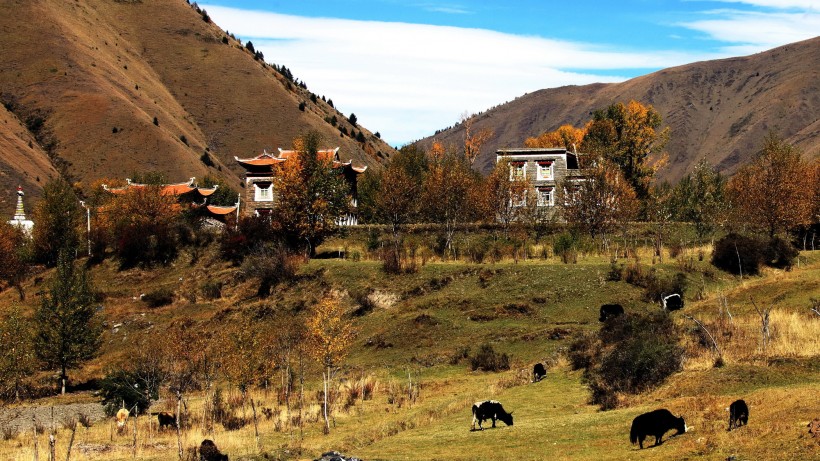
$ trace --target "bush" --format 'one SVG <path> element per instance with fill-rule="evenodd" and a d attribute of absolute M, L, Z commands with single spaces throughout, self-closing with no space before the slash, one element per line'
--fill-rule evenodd
<path fill-rule="evenodd" d="M 266 243 L 257 247 L 242 263 L 239 273 L 241 278 L 245 279 L 254 278 L 258 280 L 259 284 L 257 291 L 257 297 L 264 298 L 269 296 L 274 285 L 282 281 L 291 280 L 294 276 L 298 268 L 297 257 L 291 256 L 283 244 Z"/>
<path fill-rule="evenodd" d="M 578 342 L 576 355 L 580 358 L 592 357 L 584 375 L 591 392 L 591 402 L 599 405 L 604 410 L 614 408 L 617 404 L 617 396 L 621 393 L 638 394 L 661 384 L 670 376 L 681 369 L 683 350 L 680 344 L 681 334 L 671 317 L 661 312 L 645 315 L 625 314 L 603 324 L 598 334 L 599 343 L 589 340 Z M 578 364 L 583 364 L 583 360 L 578 360 Z"/>
<path fill-rule="evenodd" d="M 168 288 L 161 288 L 142 295 L 142 299 L 150 308 L 156 308 L 171 304 L 174 299 L 174 294 L 172 290 Z"/>
<path fill-rule="evenodd" d="M 664 296 L 676 293 L 683 296 L 685 290 L 688 282 L 685 274 L 680 272 L 669 278 L 658 276 L 654 271 L 650 271 L 645 278 L 645 286 L 644 297 L 647 301 L 654 302 L 660 302 Z"/>
<path fill-rule="evenodd" d="M 576 236 L 568 232 L 564 232 L 558 236 L 553 245 L 553 253 L 561 257 L 562 262 L 566 264 L 570 263 L 574 264 L 577 263 L 577 256 L 578 240 Z"/>
<path fill-rule="evenodd" d="M 491 345 L 487 344 L 483 344 L 479 349 L 475 356 L 470 358 L 471 370 L 474 371 L 480 369 L 484 371 L 493 371 L 491 372 L 506 370 L 510 369 L 510 361 L 509 356 L 505 353 L 499 354 L 495 352 Z"/>
<path fill-rule="evenodd" d="M 799 255 L 799 251 L 789 242 L 779 237 L 775 237 L 768 242 L 763 254 L 765 264 L 772 267 L 781 268 L 790 268 L 792 265 L 795 258 Z"/>
<path fill-rule="evenodd" d="M 113 416 L 123 406 L 131 411 L 135 406 L 141 415 L 148 410 L 151 400 L 155 400 L 159 397 L 157 394 L 146 396 L 144 389 L 138 384 L 141 382 L 139 374 L 135 372 L 120 369 L 110 372 L 101 382 L 101 392 L 105 413 L 109 416 Z"/>
<path fill-rule="evenodd" d="M 567 357 L 573 370 L 587 369 L 592 365 L 596 348 L 597 339 L 595 334 L 591 333 L 580 333 L 570 344 L 567 353 Z"/>
<path fill-rule="evenodd" d="M 222 297 L 222 292 L 223 282 L 216 280 L 209 280 L 203 284 L 201 289 L 202 291 L 203 297 L 209 300 L 218 299 Z"/>
<path fill-rule="evenodd" d="M 716 242 L 712 256 L 712 264 L 717 268 L 736 275 L 740 274 L 755 275 L 759 273 L 760 264 L 763 260 L 764 246 L 758 239 L 753 238 L 734 233 L 730 233 Z"/>

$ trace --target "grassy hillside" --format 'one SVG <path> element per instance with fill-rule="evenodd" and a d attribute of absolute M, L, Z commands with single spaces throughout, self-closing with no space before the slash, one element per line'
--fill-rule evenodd
<path fill-rule="evenodd" d="M 330 448 L 366 459 L 474 459 L 476 452 L 489 459 L 654 459 L 811 459 L 820 448 L 806 433 L 805 424 L 816 415 L 817 387 L 820 383 L 820 318 L 808 310 L 810 298 L 820 298 L 820 254 L 802 253 L 799 266 L 790 271 L 766 270 L 762 276 L 740 280 L 712 269 L 693 249 L 654 265 L 649 252 L 638 252 L 641 265 L 669 275 L 685 268 L 689 284 L 686 309 L 671 315 L 686 329 L 684 370 L 652 393 L 625 397 L 617 410 L 602 412 L 587 403 L 588 395 L 578 371 L 571 371 L 561 353 L 574 333 L 598 329 L 598 305 L 618 301 L 629 311 L 649 311 L 659 307 L 642 301 L 642 290 L 623 281 L 608 282 L 609 258 L 584 254 L 576 265 L 563 265 L 557 257 L 483 265 L 430 260 L 416 274 L 385 276 L 376 260 L 315 259 L 301 269 L 298 279 L 279 285 L 269 300 L 255 299 L 253 281 L 240 281 L 235 270 L 207 250 L 193 262 L 189 253 L 167 267 L 149 271 L 134 269 L 120 272 L 110 260 L 92 270 L 96 285 L 102 292 L 107 325 L 102 356 L 71 376 L 78 381 L 100 376 L 107 367 L 125 358 L 127 347 L 142 337 L 163 332 L 170 323 L 188 318 L 222 331 L 239 311 L 268 312 L 294 322 L 327 290 L 334 289 L 351 312 L 361 308 L 361 300 L 369 295 L 372 309 L 352 319 L 358 333 L 337 381 L 343 400 L 365 375 L 374 384 L 374 398 L 336 409 L 332 433 L 322 436 L 316 394 L 321 385 L 315 364 L 307 368 L 304 438 L 290 433 L 282 415 L 260 421 L 261 450 L 276 458 L 313 459 Z M 663 407 L 684 416 L 693 431 L 640 453 L 628 441 L 629 424 L 637 414 Z M 89 429 L 78 429 L 73 453 L 77 459 L 131 459 L 133 435 L 116 435 L 109 421 L 98 421 Z M 225 431 L 219 424 L 210 432 L 199 426 L 184 432 L 184 445 L 191 448 L 207 436 L 234 459 L 258 459 L 252 423 L 237 431 Z M 486 398 L 496 398 L 515 414 L 515 426 L 469 432 L 471 403 Z M 144 417 L 139 419 L 137 454 L 138 459 L 169 459 L 176 456 L 176 439 L 171 432 L 159 432 Z M 466 347 L 473 354 L 483 342 L 512 357 L 512 370 L 498 373 L 472 372 L 462 356 Z M 715 369 L 713 352 L 699 344 L 694 325 L 682 315 L 694 315 L 716 334 L 727 365 Z M 0 458 L 32 459 L 31 432 L 0 443 Z M 727 405 L 738 397 L 750 404 L 750 425 L 727 434 Z M 760 322 L 749 299 L 772 308 L 772 341 L 765 355 L 760 346 Z M 176 299 L 171 305 L 150 310 L 138 296 L 163 287 L 173 291 Z M 273 391 L 255 390 L 254 398 L 277 415 L 286 412 Z M 223 297 L 208 302 L 201 295 L 206 281 L 224 281 Z M 89 393 L 38 401 L 40 406 L 94 400 Z M 530 384 L 529 371 L 536 360 L 548 364 L 547 379 Z M 3 311 L 16 302 L 16 293 L 8 289 L 0 294 Z M 194 416 L 202 414 L 202 394 L 193 394 L 189 403 Z M 58 453 L 65 453 L 70 433 L 62 428 L 58 433 Z M 33 308 L 39 300 L 32 279 L 25 307 Z M 357 243 L 337 240 L 323 247 L 328 253 Z M 415 400 L 407 394 L 408 377 L 417 391 Z M 236 402 L 237 392 L 226 388 L 228 400 Z M 172 408 L 170 399 L 157 405 L 159 410 Z M 40 436 L 41 457 L 47 442 Z M 733 316 L 727 324 L 725 309 Z"/>
<path fill-rule="evenodd" d="M 19 120 L 0 123 L 0 139 L 15 137 L 34 141 L 34 155 L 17 163 L 17 149 L 0 149 L 0 164 L 15 164 L 15 168 L 2 170 L 0 196 L 13 195 L 7 188 L 41 172 L 45 158 L 77 180 L 88 181 L 105 177 L 123 178 L 136 172 L 156 171 L 164 173 L 170 182 L 183 181 L 192 176 L 220 176 L 233 188 L 240 190 L 239 175 L 243 173 L 233 156 L 246 157 L 291 146 L 293 139 L 312 129 L 320 132 L 329 148 L 339 146 L 342 159 L 376 167 L 394 150 L 360 125 L 354 129 L 364 135 L 364 143 L 339 134 L 342 125 L 350 133 L 354 128 L 341 113 L 304 89 L 258 59 L 184 0 L 152 0 L 130 1 L 90 0 L 71 1 L 29 0 L 4 2 L 0 7 L 0 28 L 5 31 L 0 48 L 0 98 L 4 104 L 0 117 Z M 199 159 L 207 148 L 215 165 L 208 166 Z M 337 128 L 324 120 L 334 115 L 339 121 Z M 1 206 L 0 213 L 13 212 L 13 207 Z M 266 56 L 267 62 L 277 63 L 276 56 Z"/>

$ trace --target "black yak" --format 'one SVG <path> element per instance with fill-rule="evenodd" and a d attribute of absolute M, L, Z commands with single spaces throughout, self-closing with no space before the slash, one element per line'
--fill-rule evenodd
<path fill-rule="evenodd" d="M 166 427 L 171 428 L 176 427 L 176 419 L 174 415 L 170 413 L 166 412 L 161 412 L 157 413 L 150 413 L 153 415 L 157 416 L 159 427 L 160 430 Z"/>
<path fill-rule="evenodd" d="M 513 418 L 512 413 L 507 413 L 499 402 L 492 400 L 476 402 L 472 407 L 473 418 L 472 423 L 471 430 L 475 430 L 476 423 L 478 424 L 479 430 L 483 430 L 482 424 L 485 419 L 492 419 L 492 427 L 496 428 L 496 419 L 500 420 L 509 426 L 513 426 Z"/>
<path fill-rule="evenodd" d="M 599 321 L 604 322 L 607 320 L 624 314 L 624 308 L 619 304 L 603 304 L 600 308 L 600 314 Z"/>
<path fill-rule="evenodd" d="M 630 440 L 632 444 L 637 442 L 642 450 L 644 439 L 648 436 L 656 436 L 655 446 L 662 444 L 662 436 L 668 431 L 672 429 L 677 429 L 676 435 L 682 434 L 686 432 L 687 428 L 683 417 L 675 417 L 669 410 L 663 409 L 659 409 L 654 411 L 637 416 L 633 421 L 630 433 Z"/>
<path fill-rule="evenodd" d="M 742 425 L 746 425 L 748 421 L 749 411 L 748 407 L 745 401 L 740 399 L 733 402 L 728 409 L 729 413 L 729 426 L 727 430 L 730 431 L 735 428 L 738 428 Z"/>
<path fill-rule="evenodd" d="M 671 294 L 662 298 L 663 308 L 668 311 L 672 311 L 682 309 L 684 306 L 684 302 L 682 296 L 676 293 L 675 294 Z"/>
<path fill-rule="evenodd" d="M 544 365 L 540 363 L 536 363 L 533 368 L 533 382 L 537 382 L 544 378 L 546 375 L 546 371 Z"/>
<path fill-rule="evenodd" d="M 200 446 L 199 450 L 200 456 L 200 461 L 229 461 L 228 456 L 220 452 L 213 441 L 209 439 L 204 439 Z"/>

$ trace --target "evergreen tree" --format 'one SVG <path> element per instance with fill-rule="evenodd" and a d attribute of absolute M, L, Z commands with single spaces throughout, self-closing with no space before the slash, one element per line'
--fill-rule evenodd
<path fill-rule="evenodd" d="M 78 198 L 71 184 L 61 178 L 49 180 L 44 187 L 42 200 L 37 204 L 32 219 L 36 224 L 32 231 L 33 245 L 35 260 L 51 267 L 56 265 L 60 253 L 64 248 L 73 254 L 79 246 L 80 239 L 78 230 L 82 221 L 83 215 Z"/>
<path fill-rule="evenodd" d="M 35 313 L 36 336 L 35 341 L 37 355 L 50 369 L 60 369 L 61 388 L 64 395 L 68 377 L 67 370 L 76 367 L 95 356 L 101 344 L 102 325 L 95 316 L 95 310 L 93 304 L 93 295 L 86 269 L 75 267 L 71 252 L 64 250 L 59 255 L 55 274 L 48 292 L 43 295 L 41 304 Z"/>

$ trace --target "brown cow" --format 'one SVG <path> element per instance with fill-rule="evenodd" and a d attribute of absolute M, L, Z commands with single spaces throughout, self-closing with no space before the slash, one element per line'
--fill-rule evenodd
<path fill-rule="evenodd" d="M 117 411 L 116 416 L 117 432 L 121 434 L 125 431 L 127 420 L 129 416 L 129 412 L 126 408 L 122 408 Z"/>

